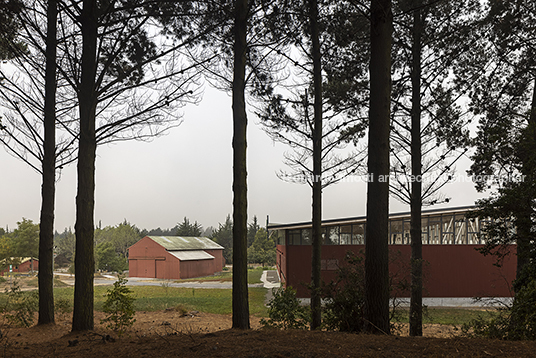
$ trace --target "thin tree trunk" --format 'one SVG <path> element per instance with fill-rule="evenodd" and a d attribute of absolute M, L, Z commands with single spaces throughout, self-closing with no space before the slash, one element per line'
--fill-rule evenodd
<path fill-rule="evenodd" d="M 410 225 L 411 247 L 411 288 L 410 297 L 409 332 L 410 336 L 422 336 L 422 269 L 423 265 L 422 254 L 421 214 L 422 206 L 422 162 L 421 153 L 422 149 L 421 144 L 421 97 L 420 93 L 421 89 L 421 39 L 423 27 L 421 16 L 421 11 L 419 7 L 413 11 L 413 28 L 412 35 L 413 39 L 412 50 L 412 72 L 411 76 L 412 86 L 411 140 L 411 156 L 413 180 L 411 184 L 411 197 L 410 202 L 411 212 Z"/>
<path fill-rule="evenodd" d="M 371 50 L 370 73 L 370 98 L 368 154 L 368 168 L 369 178 L 367 196 L 367 220 L 365 254 L 365 308 L 366 330 L 373 333 L 389 333 L 389 286 L 388 263 L 388 218 L 389 208 L 388 204 L 389 190 L 389 149 L 391 76 L 390 78 L 391 62 L 392 13 L 390 0 L 371 0 Z"/>
<path fill-rule="evenodd" d="M 56 99 L 56 44 L 57 22 L 57 4 L 55 0 L 48 0 L 47 17 L 46 59 L 45 80 L 44 128 L 44 155 L 42 165 L 42 203 L 40 217 L 39 246 L 39 259 L 40 263 L 38 279 L 39 293 L 39 311 L 38 324 L 54 323 L 53 267 L 54 225 L 55 191 L 55 167 L 56 163 L 55 154 L 55 131 L 56 115 L 55 111 Z"/>
<path fill-rule="evenodd" d="M 78 94 L 80 113 L 80 133 L 77 171 L 78 175 L 78 184 L 76 202 L 76 218 L 75 229 L 76 239 L 74 303 L 72 331 L 92 330 L 94 326 L 93 312 L 94 308 L 94 288 L 93 283 L 95 263 L 94 258 L 94 207 L 95 173 L 96 140 L 95 131 L 96 103 L 95 83 L 96 71 L 97 17 L 97 6 L 95 0 L 84 0 L 81 19 L 82 29 L 82 61 L 81 66 L 82 70 L 80 87 Z"/>
<path fill-rule="evenodd" d="M 322 237 L 321 232 L 322 210 L 322 100 L 322 89 L 321 56 L 319 39 L 318 18 L 318 5 L 316 0 L 309 0 L 309 18 L 311 33 L 311 39 L 312 45 L 311 52 L 313 64 L 314 108 L 313 151 L 313 176 L 312 199 L 312 279 L 311 295 L 311 330 L 319 329 L 321 325 L 321 297 L 320 293 L 321 275 L 321 255 Z"/>
<path fill-rule="evenodd" d="M 245 101 L 245 74 L 247 45 L 246 41 L 248 0 L 235 0 L 235 17 L 234 74 L 232 91 L 233 95 L 233 191 L 234 195 L 233 202 L 233 288 L 232 297 L 233 319 L 232 328 L 245 329 L 250 329 L 247 277 L 247 170 L 246 166 L 247 136 L 247 119 Z"/>

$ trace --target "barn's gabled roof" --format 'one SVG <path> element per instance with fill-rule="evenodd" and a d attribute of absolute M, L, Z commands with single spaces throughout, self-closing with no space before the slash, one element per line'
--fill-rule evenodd
<path fill-rule="evenodd" d="M 223 247 L 210 239 L 206 237 L 195 237 L 173 236 L 149 236 L 149 238 L 165 248 L 165 249 L 169 251 L 186 250 L 205 250 L 220 249 L 224 249 Z"/>

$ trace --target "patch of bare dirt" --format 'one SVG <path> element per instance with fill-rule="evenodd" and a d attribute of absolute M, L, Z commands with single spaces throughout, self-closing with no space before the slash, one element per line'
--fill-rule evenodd
<path fill-rule="evenodd" d="M 102 313 L 97 312 L 95 317 L 96 327 L 94 332 L 70 333 L 71 317 L 60 317 L 56 324 L 26 328 L 2 328 L 2 338 L 0 342 L 0 355 L 7 357 L 196 357 L 393 357 L 411 356 L 448 357 L 468 356 L 477 357 L 527 357 L 536 355 L 536 342 L 511 342 L 463 338 L 455 336 L 458 332 L 451 327 L 438 325 L 426 325 L 424 329 L 425 337 L 416 338 L 403 336 L 379 336 L 333 332 L 283 331 L 261 329 L 257 317 L 251 320 L 253 330 L 248 331 L 232 330 L 231 316 L 193 312 L 185 316 L 179 312 L 171 310 L 155 312 L 137 312 L 135 325 L 121 337 L 100 324 Z M 407 332 L 407 326 L 402 326 L 401 333 Z"/>

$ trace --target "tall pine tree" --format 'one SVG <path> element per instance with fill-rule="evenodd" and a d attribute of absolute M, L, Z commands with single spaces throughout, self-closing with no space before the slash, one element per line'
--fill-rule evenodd
<path fill-rule="evenodd" d="M 367 228 L 365 248 L 365 316 L 368 331 L 374 333 L 390 333 L 389 315 L 389 283 L 388 260 L 389 172 L 389 151 L 391 76 L 392 14 L 391 0 L 372 0 L 370 10 L 370 39 L 371 49 L 370 72 L 370 91 L 368 169 L 369 181 L 367 187 Z"/>

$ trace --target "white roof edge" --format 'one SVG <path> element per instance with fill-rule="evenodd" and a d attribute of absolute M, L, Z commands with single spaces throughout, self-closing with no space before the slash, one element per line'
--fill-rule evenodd
<path fill-rule="evenodd" d="M 181 250 L 175 250 L 173 251 L 168 251 L 170 254 L 177 258 L 181 261 L 205 260 L 215 259 L 216 258 L 212 255 L 202 250 L 187 250 L 189 251 Z"/>

